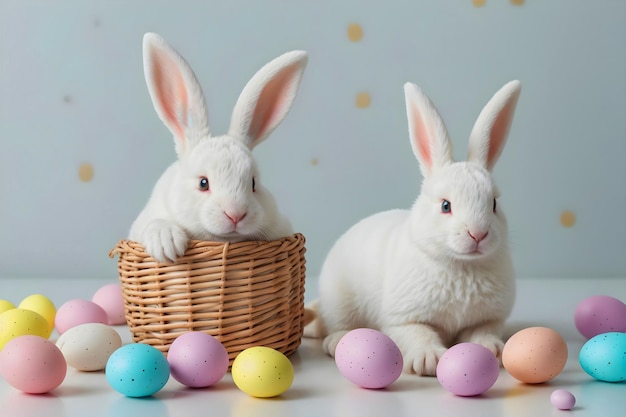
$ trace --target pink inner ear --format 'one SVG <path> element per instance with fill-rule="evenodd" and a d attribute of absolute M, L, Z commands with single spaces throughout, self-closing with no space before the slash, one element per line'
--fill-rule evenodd
<path fill-rule="evenodd" d="M 489 147 L 487 157 L 487 167 L 491 168 L 493 167 L 501 152 L 510 127 L 511 120 L 513 116 L 513 110 L 514 106 L 508 103 L 502 110 L 494 122 L 490 135 L 489 142 Z"/>
<path fill-rule="evenodd" d="M 167 55 L 156 51 L 152 63 L 152 74 L 158 102 L 163 117 L 177 138 L 184 139 L 184 129 L 183 124 L 187 118 L 187 108 L 188 100 L 187 91 L 183 77 L 177 67 Z M 177 112 L 177 103 L 180 107 L 180 116 Z"/>
<path fill-rule="evenodd" d="M 282 118 L 286 110 L 285 105 L 289 103 L 289 95 L 293 94 L 291 86 L 298 69 L 298 65 L 293 65 L 284 69 L 271 80 L 266 85 L 261 92 L 255 108 L 249 130 L 247 135 L 254 141 L 259 139 L 265 137 L 268 132 L 275 127 L 276 123 Z"/>
<path fill-rule="evenodd" d="M 412 110 L 413 118 L 413 137 L 416 142 L 417 148 L 421 159 L 421 163 L 430 171 L 432 167 L 431 140 L 429 132 L 419 111 L 413 106 Z"/>

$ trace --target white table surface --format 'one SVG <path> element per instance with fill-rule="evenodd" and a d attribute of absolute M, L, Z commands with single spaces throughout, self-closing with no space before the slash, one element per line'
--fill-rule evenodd
<path fill-rule="evenodd" d="M 112 417 L 219 416 L 245 417 L 318 416 L 364 417 L 369 416 L 512 416 L 525 417 L 548 416 L 581 416 L 608 417 L 625 415 L 626 383 L 615 384 L 595 381 L 581 370 L 577 360 L 578 352 L 584 341 L 573 325 L 573 311 L 579 301 L 591 295 L 608 294 L 626 301 L 626 279 L 591 279 L 585 280 L 545 279 L 519 279 L 518 284 L 518 297 L 511 320 L 511 330 L 537 325 L 546 325 L 559 331 L 568 341 L 569 359 L 563 372 L 548 384 L 525 385 L 518 382 L 502 369 L 497 383 L 483 396 L 468 398 L 456 397 L 442 388 L 435 378 L 405 375 L 385 390 L 366 390 L 354 386 L 340 375 L 331 358 L 323 354 L 319 340 L 305 339 L 296 353 L 290 357 L 296 373 L 293 385 L 285 394 L 273 399 L 254 399 L 236 389 L 229 374 L 215 386 L 204 389 L 189 389 L 171 379 L 163 389 L 152 397 L 141 399 L 126 398 L 108 386 L 103 372 L 83 373 L 70 368 L 63 384 L 51 393 L 43 395 L 27 395 L 16 390 L 0 378 L 0 415 L 10 417 L 108 416 Z M 0 278 L 0 298 L 8 299 L 16 304 L 24 297 L 33 293 L 46 293 L 58 306 L 72 298 L 89 298 L 100 286 L 113 281 L 91 280 L 21 280 Z M 549 400 L 551 392 L 558 388 L 568 389 L 577 397 L 577 406 L 571 411 L 559 411 L 552 407 Z M 124 340 L 130 341 L 128 329 L 124 326 L 117 326 Z M 316 289 L 307 287 L 307 299 L 312 299 Z"/>

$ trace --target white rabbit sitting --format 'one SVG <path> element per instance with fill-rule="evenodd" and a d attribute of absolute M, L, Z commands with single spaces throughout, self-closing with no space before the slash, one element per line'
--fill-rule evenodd
<path fill-rule="evenodd" d="M 173 261 L 184 254 L 190 239 L 219 241 L 272 240 L 284 237 L 293 233 L 290 223 L 278 210 L 273 197 L 262 185 L 257 165 L 251 153 L 252 148 L 265 139 L 285 117 L 295 98 L 307 60 L 307 54 L 302 51 L 293 51 L 282 55 L 267 64 L 252 77 L 243 90 L 235 105 L 228 134 L 220 136 L 212 136 L 209 129 L 207 108 L 201 88 L 192 70 L 185 60 L 157 34 L 147 33 L 143 40 L 144 68 L 146 82 L 157 114 L 173 134 L 178 158 L 160 177 L 147 204 L 132 225 L 128 238 L 143 244 L 147 253 L 160 262 Z"/>
<path fill-rule="evenodd" d="M 438 360 L 450 345 L 459 342 L 473 342 L 483 345 L 499 356 L 503 347 L 501 332 L 514 303 L 515 287 L 513 266 L 508 246 L 507 222 L 497 200 L 500 194 L 490 174 L 505 144 L 520 91 L 519 81 L 512 81 L 499 90 L 481 112 L 470 135 L 468 161 L 453 162 L 451 141 L 437 109 L 416 85 L 407 83 L 404 87 L 411 145 L 424 177 L 421 193 L 410 210 L 394 210 L 378 213 L 359 222 L 342 235 L 331 249 L 323 265 L 319 281 L 319 297 L 307 315 L 312 321 L 305 327 L 305 336 L 324 337 L 323 349 L 332 356 L 340 339 L 350 329 L 366 327 L 379 329 L 395 341 L 403 354 L 405 372 L 434 376 Z"/>

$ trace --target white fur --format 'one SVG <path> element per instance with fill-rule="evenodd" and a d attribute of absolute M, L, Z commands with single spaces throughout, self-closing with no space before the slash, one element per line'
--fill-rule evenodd
<path fill-rule="evenodd" d="M 143 40 L 145 78 L 157 114 L 173 134 L 178 158 L 159 179 L 146 206 L 131 226 L 129 239 L 142 243 L 149 254 L 160 262 L 173 261 L 184 253 L 190 239 L 237 242 L 247 240 L 274 240 L 293 233 L 289 220 L 280 214 L 273 197 L 263 185 L 259 171 L 251 152 L 252 148 L 267 137 L 287 114 L 295 98 L 307 60 L 307 54 L 302 51 L 294 51 L 281 55 L 260 69 L 246 85 L 235 105 L 228 134 L 221 136 L 211 136 L 205 99 L 200 86 L 192 70 L 185 60 L 157 34 L 147 33 Z M 202 176 L 209 180 L 209 191 L 202 191 L 199 186 Z"/>
<path fill-rule="evenodd" d="M 324 337 L 323 346 L 326 352 L 333 356 L 338 340 L 349 330 L 360 327 L 379 328 L 397 343 L 403 354 L 406 372 L 434 376 L 438 360 L 450 345 L 463 341 L 481 343 L 496 354 L 501 354 L 503 325 L 513 306 L 515 290 L 514 272 L 508 246 L 507 222 L 499 205 L 493 212 L 493 202 L 499 195 L 490 173 L 504 145 L 520 91 L 519 82 L 513 81 L 504 86 L 489 102 L 481 113 L 472 131 L 468 162 L 452 162 L 451 144 L 443 122 L 434 106 L 415 84 L 406 83 L 405 90 L 411 144 L 424 176 L 420 195 L 410 210 L 392 210 L 376 214 L 360 221 L 339 238 L 330 251 L 323 265 L 319 282 L 319 299 L 312 306 L 318 317 L 305 327 L 305 336 Z M 444 198 L 452 203 L 452 214 L 441 212 Z"/>

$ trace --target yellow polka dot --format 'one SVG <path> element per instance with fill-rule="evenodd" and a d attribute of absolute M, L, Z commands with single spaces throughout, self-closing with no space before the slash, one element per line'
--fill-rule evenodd
<path fill-rule="evenodd" d="M 317 158 L 313 158 L 311 161 L 311 165 L 316 166 L 320 163 L 319 162 Z"/>
<path fill-rule="evenodd" d="M 561 213 L 560 217 L 560 221 L 562 226 L 568 228 L 570 228 L 574 226 L 576 222 L 576 217 L 574 213 L 570 211 L 566 210 Z"/>
<path fill-rule="evenodd" d="M 472 0 L 474 6 L 477 7 L 482 7 L 486 4 L 486 0 Z"/>
<path fill-rule="evenodd" d="M 356 23 L 353 23 L 348 25 L 347 29 L 347 33 L 348 39 L 354 42 L 358 42 L 362 40 L 363 36 L 363 31 L 362 26 Z"/>
<path fill-rule="evenodd" d="M 356 95 L 355 100 L 355 105 L 359 108 L 366 108 L 370 106 L 371 102 L 371 98 L 369 94 L 365 92 L 361 92 Z"/>
<path fill-rule="evenodd" d="M 94 170 L 92 165 L 88 163 L 84 163 L 80 165 L 79 170 L 79 176 L 80 180 L 84 182 L 91 182 L 94 176 Z"/>
<path fill-rule="evenodd" d="M 525 1 L 526 0 L 510 0 L 511 5 L 520 6 L 524 5 Z"/>

